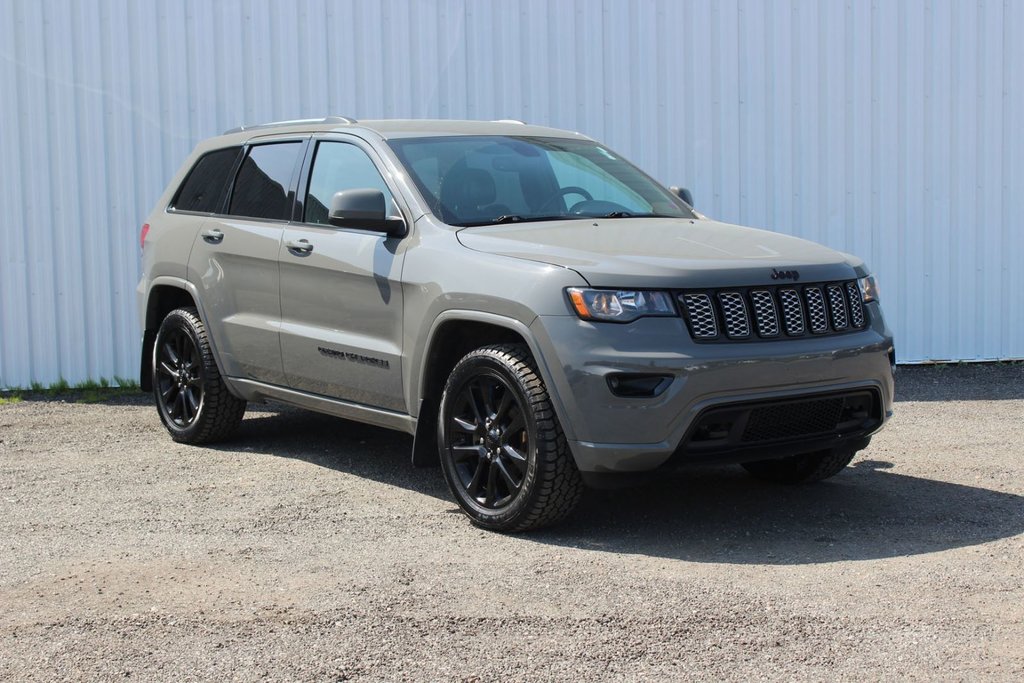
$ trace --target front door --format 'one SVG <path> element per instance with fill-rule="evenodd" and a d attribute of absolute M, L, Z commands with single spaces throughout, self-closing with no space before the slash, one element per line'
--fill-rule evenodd
<path fill-rule="evenodd" d="M 374 407 L 405 411 L 401 379 L 402 295 L 400 280 L 404 250 L 403 240 L 375 231 L 333 227 L 326 222 L 333 195 L 341 190 L 373 188 L 383 191 L 393 214 L 398 212 L 394 196 L 370 155 L 371 151 L 352 138 L 337 136 L 316 140 L 311 163 L 305 164 L 300 190 L 303 209 L 298 221 L 286 227 L 280 251 L 281 343 L 283 366 L 289 387 Z"/>

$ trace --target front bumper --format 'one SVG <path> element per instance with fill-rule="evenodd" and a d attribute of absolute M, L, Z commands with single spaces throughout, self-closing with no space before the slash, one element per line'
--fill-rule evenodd
<path fill-rule="evenodd" d="M 591 323 L 569 316 L 539 317 L 530 328 L 542 356 L 560 417 L 578 468 L 585 473 L 637 473 L 655 469 L 672 462 L 744 459 L 742 444 L 732 448 L 727 444 L 707 451 L 708 457 L 693 456 L 689 434 L 699 417 L 718 407 L 753 402 L 768 404 L 825 394 L 847 394 L 866 391 L 877 397 L 878 420 L 846 433 L 791 438 L 775 442 L 774 456 L 817 449 L 824 443 L 862 442 L 891 416 L 893 397 L 893 341 L 877 304 L 868 304 L 870 325 L 861 332 L 825 337 L 736 344 L 697 344 L 692 341 L 683 321 L 677 318 L 645 318 L 626 325 Z M 662 374 L 672 379 L 656 397 L 619 397 L 610 390 L 608 378 L 615 373 Z"/>

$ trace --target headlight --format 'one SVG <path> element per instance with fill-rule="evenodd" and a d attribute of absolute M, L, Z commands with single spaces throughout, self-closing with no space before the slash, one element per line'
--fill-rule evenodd
<path fill-rule="evenodd" d="M 676 316 L 676 311 L 669 293 L 661 291 L 631 290 L 607 290 L 576 288 L 568 288 L 567 292 L 574 309 L 581 319 L 629 323 L 643 316 Z"/>
<path fill-rule="evenodd" d="M 858 279 L 858 283 L 863 299 L 865 303 L 877 301 L 879 297 L 879 293 L 877 281 L 874 275 L 873 275 Z"/>

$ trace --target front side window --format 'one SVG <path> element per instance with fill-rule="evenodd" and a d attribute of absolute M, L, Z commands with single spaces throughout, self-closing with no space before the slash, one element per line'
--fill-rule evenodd
<path fill-rule="evenodd" d="M 329 209 L 334 194 L 343 190 L 358 189 L 377 189 L 384 193 L 388 208 L 388 216 L 397 214 L 390 191 L 373 162 L 362 149 L 352 144 L 340 142 L 323 141 L 318 144 L 310 177 L 305 204 L 304 222 L 318 224 L 327 224 Z"/>
<path fill-rule="evenodd" d="M 230 173 L 241 150 L 241 147 L 231 147 L 206 153 L 196 162 L 178 191 L 171 205 L 175 210 L 208 213 L 220 211 L 230 178 Z"/>
<path fill-rule="evenodd" d="M 465 226 L 493 223 L 597 217 L 658 217 L 691 218 L 696 217 L 683 202 L 623 158 L 592 141 L 562 138 L 515 136 L 436 136 L 420 138 L 396 138 L 388 143 L 400 159 L 435 214 L 450 225 Z"/>
<path fill-rule="evenodd" d="M 257 144 L 251 148 L 236 177 L 229 211 L 230 215 L 279 220 L 290 220 L 292 204 L 291 181 L 303 147 L 303 141 Z"/>

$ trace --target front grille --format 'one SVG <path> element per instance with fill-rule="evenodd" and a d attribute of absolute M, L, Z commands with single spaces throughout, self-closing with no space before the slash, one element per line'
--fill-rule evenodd
<path fill-rule="evenodd" d="M 867 324 L 867 315 L 856 281 L 713 290 L 691 290 L 678 293 L 678 298 L 692 336 L 698 342 L 734 342 L 764 339 L 783 339 L 842 333 L 863 329 Z"/>

